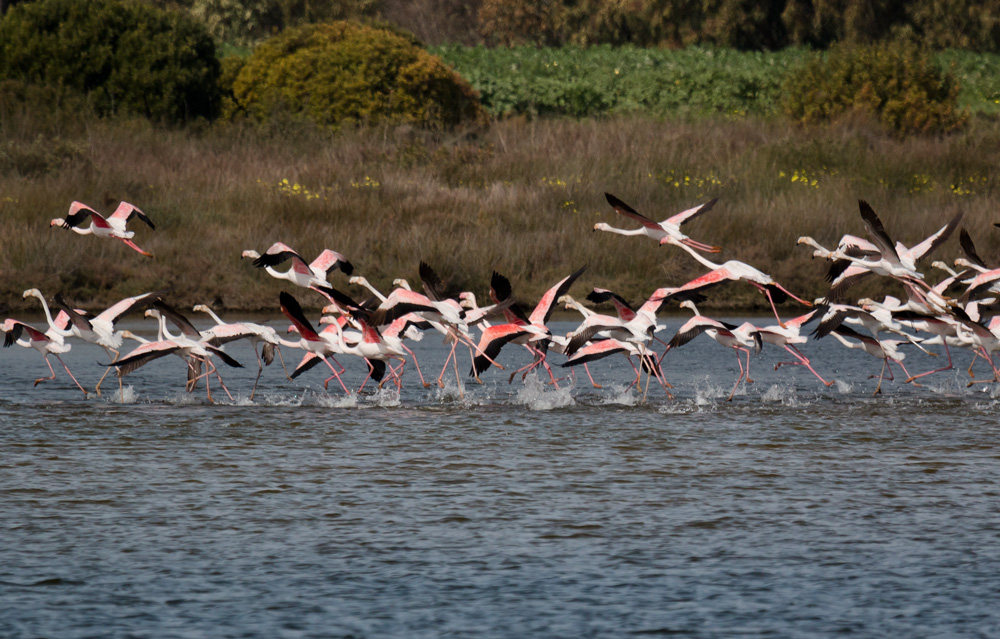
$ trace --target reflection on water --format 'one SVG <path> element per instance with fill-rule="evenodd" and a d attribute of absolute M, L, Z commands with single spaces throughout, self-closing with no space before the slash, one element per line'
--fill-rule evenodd
<path fill-rule="evenodd" d="M 275 365 L 266 370 L 253 403 L 247 399 L 256 371 L 222 371 L 237 400 L 208 406 L 202 393 L 183 393 L 183 363 L 165 360 L 126 378 L 124 405 L 109 396 L 85 400 L 66 378 L 30 387 L 47 370 L 37 354 L 13 348 L 0 355 L 0 637 L 510 637 L 666 635 L 703 636 L 995 636 L 1000 629 L 996 575 L 1000 566 L 996 400 L 992 384 L 966 389 L 968 359 L 920 388 L 888 382 L 881 397 L 871 397 L 879 362 L 820 342 L 807 350 L 818 370 L 840 381 L 828 389 L 800 367 L 772 368 L 778 357 L 767 351 L 751 363 L 754 382 L 725 402 L 738 373 L 734 356 L 707 340 L 697 340 L 665 359 L 673 402 L 653 382 L 647 393 L 627 388 L 630 372 L 625 361 L 591 367 L 601 389 L 592 388 L 584 375 L 556 390 L 539 377 L 509 385 L 502 370 L 486 374 L 486 384 L 424 389 L 408 378 L 401 394 L 387 390 L 359 397 L 322 391 L 322 373 L 289 383 Z M 104 353 L 76 347 L 65 359 L 83 383 L 96 383 Z M 442 346 L 429 338 L 417 345 L 429 371 L 443 363 Z M 349 379 L 359 385 L 364 371 L 347 360 Z M 235 345 L 227 349 L 246 363 L 253 355 Z M 914 356 L 913 367 L 940 365 Z"/>

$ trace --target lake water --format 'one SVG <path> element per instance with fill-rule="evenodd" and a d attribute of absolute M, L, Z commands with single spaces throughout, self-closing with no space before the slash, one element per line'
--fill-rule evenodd
<path fill-rule="evenodd" d="M 222 371 L 236 401 L 215 390 L 216 405 L 183 391 L 184 364 L 170 356 L 126 376 L 126 404 L 116 402 L 113 376 L 103 398 L 84 399 L 53 358 L 57 379 L 31 387 L 48 370 L 38 353 L 17 347 L 0 351 L 0 637 L 498 637 L 826 637 L 997 637 L 1000 629 L 1000 460 L 997 389 L 990 383 L 966 389 L 969 353 L 955 353 L 956 370 L 932 376 L 922 388 L 886 381 L 883 396 L 871 397 L 881 362 L 826 339 L 803 347 L 820 373 L 839 381 L 827 389 L 802 367 L 773 368 L 780 351 L 768 347 L 751 365 L 754 381 L 725 402 L 738 372 L 734 355 L 703 336 L 667 356 L 664 367 L 676 398 L 670 401 L 654 383 L 646 395 L 624 389 L 632 372 L 621 356 L 591 366 L 603 389 L 593 389 L 583 375 L 555 390 L 541 376 L 508 385 L 506 372 L 490 371 L 460 395 L 452 372 L 446 389 L 422 389 L 408 370 L 403 391 L 347 398 L 317 369 L 290 383 L 276 363 L 265 370 L 254 402 L 246 400 L 257 368 L 245 344 L 226 347 L 247 369 Z M 76 344 L 64 359 L 84 385 L 93 387 L 107 358 L 98 348 Z M 436 378 L 446 352 L 435 335 L 415 345 L 426 377 Z M 906 361 L 913 373 L 944 364 L 915 352 Z M 344 357 L 347 383 L 360 384 L 364 365 Z M 505 365 L 527 362 L 519 347 L 506 347 L 499 359 Z M 293 367 L 300 355 L 285 349 L 285 362 Z M 460 355 L 462 378 L 469 369 L 468 353 Z M 667 319 L 669 338 L 682 319 Z"/>

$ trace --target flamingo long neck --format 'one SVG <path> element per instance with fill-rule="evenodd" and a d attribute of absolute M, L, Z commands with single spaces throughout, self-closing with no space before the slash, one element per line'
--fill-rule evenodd
<path fill-rule="evenodd" d="M 371 285 L 366 278 L 360 278 L 356 283 L 370 291 L 374 295 L 382 302 L 386 302 L 386 297 L 380 292 Z"/>
<path fill-rule="evenodd" d="M 210 308 L 206 306 L 204 310 L 218 325 L 222 325 L 226 323 Z"/>
<path fill-rule="evenodd" d="M 167 340 L 176 340 L 180 337 L 172 335 L 167 328 L 165 315 L 158 313 L 156 315 L 158 322 L 158 340 L 162 341 Z"/>
<path fill-rule="evenodd" d="M 641 235 L 645 234 L 645 228 L 634 229 L 630 230 L 616 228 L 605 224 L 599 227 L 599 230 L 628 236 Z"/>
<path fill-rule="evenodd" d="M 585 307 L 578 301 L 574 298 L 567 296 L 565 303 L 569 306 L 571 306 L 583 315 L 584 319 L 595 313 L 589 309 Z"/>
<path fill-rule="evenodd" d="M 36 292 L 32 292 L 32 296 L 37 298 L 41 303 L 46 320 L 51 330 L 56 333 L 64 337 L 72 336 L 72 330 L 60 328 L 54 321 L 51 315 L 50 310 L 43 296 Z"/>
<path fill-rule="evenodd" d="M 704 257 L 699 253 L 685 244 L 681 243 L 676 245 L 687 252 L 699 262 L 711 270 L 715 270 L 721 267 L 722 265 L 713 262 Z"/>

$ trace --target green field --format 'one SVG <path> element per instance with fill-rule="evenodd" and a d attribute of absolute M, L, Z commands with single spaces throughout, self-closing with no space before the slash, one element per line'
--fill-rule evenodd
<path fill-rule="evenodd" d="M 800 48 L 773 52 L 749 52 L 699 47 L 677 50 L 601 46 L 588 48 L 498 48 L 449 46 L 432 49 L 478 90 L 485 106 L 496 116 L 519 114 L 583 117 L 606 114 L 638 113 L 660 117 L 684 115 L 771 115 L 780 112 L 781 84 L 786 74 L 794 71 L 810 53 Z M 993 114 L 1000 111 L 1000 55 L 947 50 L 934 56 L 943 68 L 952 70 L 962 85 L 960 102 L 974 113 Z"/>

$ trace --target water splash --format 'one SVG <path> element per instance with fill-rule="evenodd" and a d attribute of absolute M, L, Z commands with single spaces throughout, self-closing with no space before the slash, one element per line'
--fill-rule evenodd
<path fill-rule="evenodd" d="M 628 386 L 615 384 L 608 387 L 612 395 L 603 398 L 597 403 L 600 405 L 611 405 L 634 406 L 639 405 L 642 400 L 641 396 L 633 392 L 634 387 L 630 385 Z"/>
<path fill-rule="evenodd" d="M 383 408 L 400 406 L 401 403 L 399 391 L 394 387 L 385 387 L 370 396 L 370 405 L 373 407 Z"/>
<path fill-rule="evenodd" d="M 839 393 L 844 394 L 848 394 L 852 392 L 854 388 L 853 384 L 846 382 L 839 379 L 834 379 L 834 385 Z"/>
<path fill-rule="evenodd" d="M 795 386 L 788 384 L 773 384 L 761 395 L 761 403 L 778 403 L 788 406 L 793 406 L 799 404 L 797 393 Z"/>
<path fill-rule="evenodd" d="M 349 395 L 338 395 L 316 394 L 315 399 L 316 405 L 326 408 L 354 408 L 358 406 L 358 399 L 357 394 L 353 393 Z"/>
<path fill-rule="evenodd" d="M 695 388 L 695 393 L 694 402 L 696 406 L 703 406 L 715 404 L 718 399 L 727 399 L 732 388 L 725 388 L 712 382 L 710 378 L 706 376 Z M 745 394 L 744 384 L 741 384 L 734 396 Z"/>
<path fill-rule="evenodd" d="M 450 403 L 467 401 L 468 394 L 464 386 L 460 387 L 455 382 L 446 382 L 444 387 L 437 387 L 434 393 L 434 399 L 439 402 L 443 403 L 447 402 Z"/>
<path fill-rule="evenodd" d="M 570 386 L 564 386 L 557 389 L 546 390 L 547 385 L 536 375 L 532 374 L 525 379 L 523 388 L 518 391 L 514 399 L 516 403 L 526 406 L 532 410 L 540 411 L 566 407 L 574 404 Z"/>
<path fill-rule="evenodd" d="M 131 404 L 135 404 L 137 400 L 137 397 L 133 386 L 129 385 L 127 386 L 123 386 L 121 390 L 117 391 L 110 395 L 106 396 L 109 403 Z"/>

